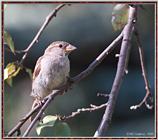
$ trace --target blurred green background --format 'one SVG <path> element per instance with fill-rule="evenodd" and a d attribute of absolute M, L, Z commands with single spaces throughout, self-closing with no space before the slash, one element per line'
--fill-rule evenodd
<path fill-rule="evenodd" d="M 86 68 L 119 34 L 120 32 L 114 32 L 111 23 L 113 4 L 104 3 L 100 4 L 78 4 L 80 3 L 69 6 L 65 6 L 62 10 L 58 12 L 57 17 L 52 20 L 44 31 L 38 42 L 32 48 L 24 64 L 26 66 L 33 70 L 38 57 L 42 55 L 44 50 L 51 42 L 59 40 L 66 41 L 76 46 L 78 49 L 69 56 L 71 63 L 71 76 L 75 76 Z M 133 37 L 129 65 L 129 73 L 124 78 L 119 94 L 115 108 L 111 124 L 105 136 L 151 136 L 155 135 L 154 126 L 154 110 L 147 110 L 144 105 L 139 109 L 134 111 L 130 110 L 130 106 L 137 104 L 142 100 L 145 94 L 145 87 L 142 75 L 137 46 Z M 110 92 L 115 75 L 117 66 L 118 58 L 114 57 L 116 53 L 119 53 L 120 45 L 118 45 L 114 51 L 97 67 L 94 72 L 77 84 L 73 86 L 73 88 L 64 95 L 56 97 L 45 112 L 45 114 L 55 115 L 53 114 L 67 115 L 79 108 L 87 107 L 91 104 L 99 105 L 105 102 L 105 98 L 96 96 L 98 92 L 106 93 Z M 46 17 L 49 13 L 58 4 L 8 4 L 4 12 L 4 27 L 12 36 L 17 50 L 21 50 L 26 48 L 32 40 L 43 23 Z M 32 98 L 30 97 L 31 87 L 31 80 L 26 72 L 22 72 L 14 79 L 12 88 L 5 84 L 4 99 L 4 129 L 6 134 L 30 109 L 32 104 Z M 154 4 L 144 4 L 145 10 L 141 9 L 138 9 L 138 27 L 145 55 L 145 65 L 147 70 L 147 74 L 149 79 L 153 96 L 155 91 L 155 69 L 154 65 L 155 49 L 155 15 Z M 71 129 L 72 136 L 93 136 L 101 121 L 104 109 L 90 113 L 83 113 L 67 121 Z M 5 50 L 5 66 L 10 62 L 21 59 L 22 55 L 15 55 Z M 34 128 L 29 135 L 33 136 L 37 136 Z M 22 130 L 22 133 L 28 125 L 27 123 Z M 48 133 L 49 137 L 52 134 Z"/>

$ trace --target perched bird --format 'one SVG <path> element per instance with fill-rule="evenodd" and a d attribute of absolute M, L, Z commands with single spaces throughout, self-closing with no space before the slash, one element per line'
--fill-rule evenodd
<path fill-rule="evenodd" d="M 61 87 L 66 83 L 69 76 L 70 67 L 70 63 L 68 57 L 69 54 L 77 48 L 67 42 L 61 41 L 56 41 L 52 43 L 46 48 L 46 49 L 43 55 L 37 60 L 35 68 L 33 74 L 32 90 L 31 95 L 34 99 L 33 106 L 32 104 L 32 109 L 36 107 L 39 103 L 40 105 L 43 98 L 51 93 L 52 93 L 52 91 Z"/>

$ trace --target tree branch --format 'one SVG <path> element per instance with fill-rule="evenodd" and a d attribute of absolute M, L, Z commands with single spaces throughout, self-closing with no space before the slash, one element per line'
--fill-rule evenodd
<path fill-rule="evenodd" d="M 25 53 L 27 51 L 23 50 L 14 50 L 14 53 L 17 54 Z M 11 48 L 6 47 L 4 47 L 5 50 L 12 53 L 13 52 L 9 49 Z"/>
<path fill-rule="evenodd" d="M 80 81 L 81 80 L 88 76 L 105 58 L 115 47 L 120 41 L 121 40 L 123 35 L 122 36 L 122 32 L 105 50 L 88 66 L 88 68 L 73 78 L 72 77 L 73 83 L 71 84 L 73 84 Z M 42 107 L 42 105 L 40 106 L 38 106 L 27 114 L 26 117 L 23 118 L 22 122 L 19 122 L 8 134 L 8 136 L 12 136 L 15 132 L 20 130 L 20 129 L 23 125 L 29 118 L 30 117 Z M 64 91 L 66 90 L 64 89 L 69 89 L 67 88 L 71 86 L 70 85 L 68 82 L 64 87 L 63 85 L 63 89 L 59 91 L 55 91 L 57 92 L 53 93 L 53 95 L 51 94 L 44 98 L 43 103 L 44 104 L 45 104 L 49 96 L 53 97 L 50 99 L 49 97 L 50 100 L 54 99 L 54 97 L 58 95 Z M 33 126 L 35 123 L 38 119 L 38 116 L 39 118 L 41 114 L 41 112 L 39 116 L 38 113 L 37 115 L 34 119 Z M 30 128 L 32 128 L 32 124 L 29 125 L 31 125 Z M 28 131 L 27 133 L 24 134 L 27 135 L 28 135 Z M 30 133 L 30 130 L 26 130 L 29 131 Z M 49 101 L 48 104 L 50 103 Z"/>
<path fill-rule="evenodd" d="M 107 103 L 103 104 L 102 104 L 98 106 L 92 104 L 91 103 L 89 108 L 85 108 L 77 109 L 77 111 L 71 113 L 71 115 L 65 116 L 59 116 L 59 119 L 62 120 L 67 120 L 73 118 L 78 115 L 82 113 L 83 112 L 92 112 L 106 107 L 107 105 Z"/>
<path fill-rule="evenodd" d="M 26 114 L 24 118 L 22 118 L 14 128 L 9 132 L 7 136 L 12 136 L 16 131 L 20 131 L 20 129 L 23 125 L 30 117 L 31 116 L 40 109 L 42 105 L 40 106 L 41 105 L 37 106 L 27 114 Z"/>
<path fill-rule="evenodd" d="M 78 82 L 88 76 L 105 58 L 115 47 L 120 41 L 121 40 L 123 36 L 122 31 L 121 33 L 108 47 L 94 60 L 88 67 L 88 68 L 73 78 L 72 79 L 73 81 Z"/>
<path fill-rule="evenodd" d="M 58 91 L 53 91 L 53 93 L 49 95 L 48 96 L 46 101 L 39 111 L 38 113 L 33 120 L 25 132 L 22 137 L 24 137 L 28 136 L 29 133 L 35 124 L 39 119 L 43 113 L 44 111 L 52 100 L 53 100 L 55 96 L 64 92 L 64 90 L 56 90 Z"/>
<path fill-rule="evenodd" d="M 43 24 L 34 38 L 27 48 L 24 50 L 22 51 L 25 52 L 25 53 L 22 58 L 20 62 L 20 64 L 22 64 L 26 58 L 28 54 L 29 51 L 35 43 L 37 43 L 40 36 L 46 27 L 52 19 L 54 17 L 56 17 L 57 12 L 63 7 L 67 4 L 61 4 L 59 5 L 51 12 L 50 13 L 46 18 Z"/>
<path fill-rule="evenodd" d="M 135 32 L 136 41 L 139 52 L 141 67 L 142 71 L 142 75 L 144 79 L 145 85 L 146 94 L 142 101 L 138 104 L 130 107 L 130 109 L 135 109 L 140 108 L 144 103 L 148 109 L 152 109 L 153 107 L 153 99 L 150 89 L 149 82 L 148 80 L 146 71 L 144 63 L 144 56 L 142 44 L 141 45 L 139 34 L 137 29 L 135 27 L 135 31 L 134 34 Z M 148 104 L 148 100 L 147 102 L 148 98 L 150 100 L 150 104 Z"/>
<path fill-rule="evenodd" d="M 103 136 L 106 131 L 107 130 L 109 125 L 111 121 L 112 116 L 118 93 L 123 79 L 123 77 L 125 73 L 126 65 L 126 61 L 128 53 L 128 51 L 130 47 L 130 43 L 133 31 L 134 25 L 136 18 L 136 8 L 135 6 L 131 7 L 130 5 L 129 9 L 129 13 L 128 22 L 126 26 L 124 27 L 123 32 L 123 40 L 121 46 L 120 54 L 118 63 L 117 68 L 116 76 L 115 77 L 112 88 L 110 93 L 108 102 L 107 106 L 105 110 L 105 112 L 101 121 L 100 125 L 94 135 L 94 137 Z"/>
<path fill-rule="evenodd" d="M 74 112 L 73 111 L 71 115 L 65 116 L 60 116 L 60 120 L 66 120 L 74 117 L 78 115 L 82 112 L 92 112 L 106 107 L 107 105 L 107 103 L 103 104 L 102 104 L 98 106 L 90 104 L 90 107 L 89 108 L 85 108 L 77 109 L 78 110 Z"/>

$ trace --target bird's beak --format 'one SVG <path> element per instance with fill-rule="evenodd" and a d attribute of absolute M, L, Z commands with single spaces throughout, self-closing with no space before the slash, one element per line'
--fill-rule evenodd
<path fill-rule="evenodd" d="M 77 49 L 76 47 L 72 45 L 68 45 L 67 47 L 66 45 L 65 52 L 68 54 L 73 51 Z"/>

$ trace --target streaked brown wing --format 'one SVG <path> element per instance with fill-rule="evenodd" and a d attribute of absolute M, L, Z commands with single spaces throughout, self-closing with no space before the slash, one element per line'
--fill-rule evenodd
<path fill-rule="evenodd" d="M 40 72 L 41 68 L 41 61 L 43 57 L 41 57 L 37 60 L 33 74 L 33 80 L 37 77 Z"/>

